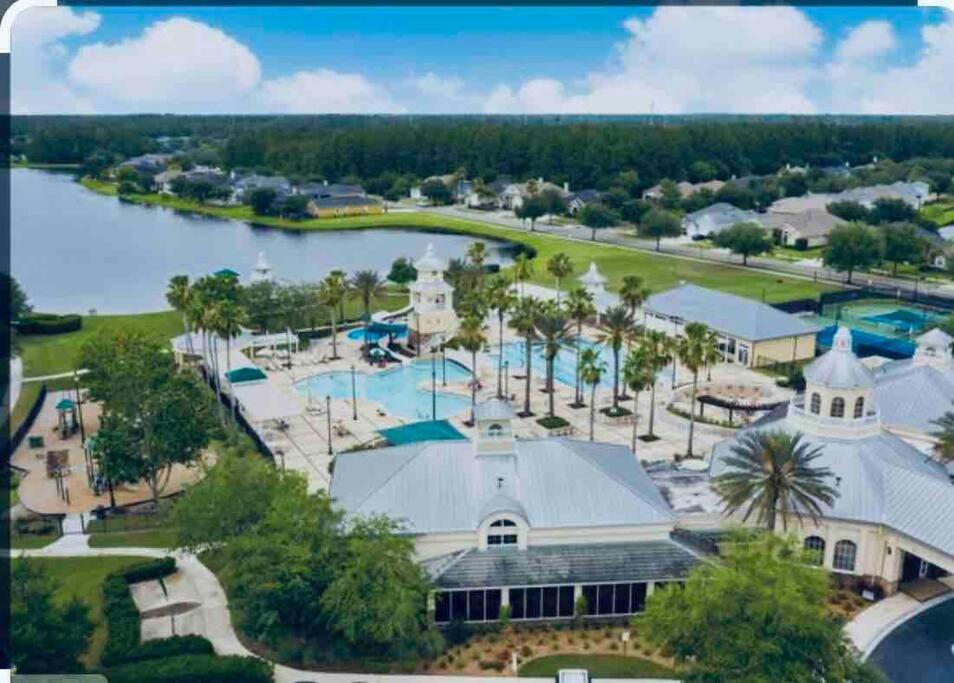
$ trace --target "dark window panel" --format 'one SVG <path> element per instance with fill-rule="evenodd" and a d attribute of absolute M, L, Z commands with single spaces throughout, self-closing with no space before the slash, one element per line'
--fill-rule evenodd
<path fill-rule="evenodd" d="M 487 590 L 485 596 L 486 618 L 489 621 L 499 621 L 501 601 L 501 592 L 498 588 L 493 590 Z"/>
<path fill-rule="evenodd" d="M 642 612 L 645 608 L 647 589 L 647 583 L 634 583 L 631 585 L 632 607 L 632 613 Z"/>
<path fill-rule="evenodd" d="M 525 589 L 509 589 L 509 598 L 511 610 L 511 617 L 514 619 L 521 619 L 525 618 L 524 602 L 525 598 Z"/>
<path fill-rule="evenodd" d="M 451 620 L 467 620 L 467 591 L 453 591 L 451 600 L 452 604 Z"/>
<path fill-rule="evenodd" d="M 591 616 L 598 614 L 598 586 L 594 585 L 583 586 L 583 595 L 587 604 L 587 609 L 586 614 Z"/>
<path fill-rule="evenodd" d="M 598 591 L 598 615 L 609 615 L 613 613 L 613 584 L 607 585 L 600 585 Z"/>
<path fill-rule="evenodd" d="M 444 623 L 451 621 L 450 612 L 450 599 L 447 592 L 439 592 L 435 594 L 435 622 Z"/>
<path fill-rule="evenodd" d="M 526 607 L 525 614 L 526 618 L 531 619 L 539 618 L 541 615 L 541 589 L 537 588 L 528 588 L 526 591 Z"/>
<path fill-rule="evenodd" d="M 630 611 L 630 584 L 616 584 L 614 592 L 614 614 L 628 614 Z"/>
<path fill-rule="evenodd" d="M 557 616 L 558 591 L 559 591 L 558 587 L 546 587 L 542 589 L 542 617 L 553 617 Z"/>
<path fill-rule="evenodd" d="M 470 621 L 482 621 L 485 619 L 484 606 L 484 590 L 475 590 L 473 591 L 469 591 L 468 598 L 469 607 L 468 608 L 468 617 Z"/>
<path fill-rule="evenodd" d="M 559 606 L 558 615 L 561 617 L 570 617 L 574 616 L 574 590 L 573 586 L 561 586 L 559 589 Z"/>

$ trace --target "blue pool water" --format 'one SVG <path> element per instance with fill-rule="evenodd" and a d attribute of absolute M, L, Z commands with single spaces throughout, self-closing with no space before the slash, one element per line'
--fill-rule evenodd
<path fill-rule="evenodd" d="M 558 353 L 554 365 L 555 380 L 571 388 L 575 383 L 576 359 L 575 346 L 569 346 L 561 349 Z M 517 341 L 503 344 L 503 360 L 509 364 L 509 373 L 514 374 L 525 374 L 526 368 L 526 357 L 525 342 Z M 601 358 L 606 365 L 606 370 L 598 387 L 603 388 L 611 388 L 613 384 L 613 364 L 612 351 L 592 342 L 582 341 L 581 348 L 596 348 Z M 543 377 L 546 368 L 542 345 L 535 344 L 531 355 L 531 371 L 535 376 Z M 621 365 L 626 350 L 621 350 Z M 496 359 L 499 354 L 490 354 Z"/>
<path fill-rule="evenodd" d="M 355 373 L 355 387 L 357 398 L 378 402 L 391 414 L 408 420 L 432 420 L 431 361 L 421 360 L 373 374 Z M 352 395 L 351 371 L 336 371 L 321 374 L 302 380 L 294 385 L 296 390 L 306 395 L 310 392 L 313 399 L 319 399 L 328 395 L 336 399 L 350 399 Z M 440 360 L 436 365 L 438 386 L 437 399 L 437 420 L 445 419 L 462 413 L 470 408 L 470 398 L 463 396 L 441 392 L 442 370 Z M 449 359 L 446 363 L 447 383 L 465 381 L 471 377 L 470 370 Z"/>
<path fill-rule="evenodd" d="M 348 332 L 347 337 L 352 340 L 360 341 L 364 341 L 365 337 L 365 332 L 363 327 L 358 327 Z M 370 330 L 368 332 L 368 339 L 373 345 L 383 338 L 387 338 L 388 334 Z M 407 331 L 406 326 L 402 331 L 394 333 L 393 338 L 399 339 L 407 335 Z"/>

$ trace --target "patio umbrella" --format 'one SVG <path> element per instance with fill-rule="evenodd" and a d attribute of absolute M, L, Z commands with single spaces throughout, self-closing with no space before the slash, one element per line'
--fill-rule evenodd
<path fill-rule="evenodd" d="M 370 350 L 369 354 L 373 358 L 382 358 L 386 355 L 384 350 L 379 347 L 375 347 Z"/>

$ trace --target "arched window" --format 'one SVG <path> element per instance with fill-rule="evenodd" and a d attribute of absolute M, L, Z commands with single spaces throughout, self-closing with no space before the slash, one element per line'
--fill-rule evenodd
<path fill-rule="evenodd" d="M 502 519 L 492 522 L 487 537 L 487 546 L 506 546 L 517 545 L 518 541 L 517 529 L 517 525 L 513 520 L 507 519 Z"/>
<path fill-rule="evenodd" d="M 821 399 L 820 395 L 816 392 L 811 395 L 810 409 L 811 413 L 816 414 L 820 414 L 821 404 Z"/>
<path fill-rule="evenodd" d="M 847 540 L 840 540 L 835 545 L 832 565 L 834 569 L 845 571 L 854 571 L 857 551 L 857 547 L 854 542 Z"/>
<path fill-rule="evenodd" d="M 503 427 L 498 423 L 492 423 L 487 429 L 487 435 L 491 438 L 499 438 L 503 433 Z"/>
<path fill-rule="evenodd" d="M 840 397 L 837 397 L 832 400 L 830 410 L 830 417 L 843 418 L 845 414 L 845 403 L 844 399 Z"/>
<path fill-rule="evenodd" d="M 825 540 L 818 536 L 809 536 L 804 539 L 803 546 L 810 562 L 815 565 L 822 565 L 824 560 Z"/>
<path fill-rule="evenodd" d="M 858 397 L 854 403 L 853 418 L 857 419 L 862 417 L 864 413 L 864 397 Z"/>

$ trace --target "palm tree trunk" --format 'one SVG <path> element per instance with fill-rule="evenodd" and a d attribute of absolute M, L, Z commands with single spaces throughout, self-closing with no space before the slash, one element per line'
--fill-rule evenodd
<path fill-rule="evenodd" d="M 560 303 L 561 294 L 560 283 L 560 277 L 556 277 L 555 279 L 556 283 L 556 301 L 558 307 Z"/>
<path fill-rule="evenodd" d="M 589 432 L 589 440 L 594 441 L 595 410 L 595 395 L 597 383 L 595 381 L 591 386 L 591 400 L 590 409 Z"/>
<path fill-rule="evenodd" d="M 769 531 L 774 533 L 776 528 L 776 514 L 778 503 L 778 493 L 773 484 L 769 489 L 769 499 L 767 503 L 766 516 L 766 520 Z"/>
<path fill-rule="evenodd" d="M 580 340 L 582 333 L 582 320 L 578 320 L 577 324 L 576 351 L 575 384 L 575 402 L 581 406 L 583 403 L 583 395 L 580 371 L 580 359 L 581 355 Z"/>
<path fill-rule="evenodd" d="M 552 357 L 547 360 L 547 387 L 549 398 L 549 416 L 553 418 L 555 414 L 554 399 L 554 358 Z"/>
<path fill-rule="evenodd" d="M 502 309 L 498 309 L 498 322 L 499 326 L 498 333 L 498 351 L 497 394 L 498 398 L 503 398 L 503 366 L 504 362 L 503 341 L 503 334 L 504 314 Z"/>
<path fill-rule="evenodd" d="M 636 454 L 637 442 L 638 408 L 638 404 L 639 392 L 634 390 L 633 424 L 633 427 L 631 441 L 631 449 L 634 455 Z"/>
<path fill-rule="evenodd" d="M 332 345 L 333 360 L 338 358 L 337 349 L 337 322 L 335 312 L 335 308 L 333 305 L 331 309 Z"/>
<path fill-rule="evenodd" d="M 698 370 L 693 370 L 693 381 L 691 393 L 690 407 L 689 408 L 690 422 L 688 438 L 687 455 L 688 458 L 692 458 L 693 454 L 694 418 L 694 414 L 697 388 Z"/>
<path fill-rule="evenodd" d="M 524 413 L 528 416 L 531 414 L 530 405 L 531 381 L 532 346 L 529 335 L 526 339 L 526 367 L 525 390 Z"/>
<path fill-rule="evenodd" d="M 650 390 L 651 394 L 650 403 L 649 424 L 648 437 L 655 437 L 654 430 L 655 399 L 655 378 Z"/>
<path fill-rule="evenodd" d="M 614 345 L 613 351 L 614 355 L 613 393 L 613 398 L 612 405 L 615 413 L 618 407 L 618 403 L 619 395 L 618 397 L 619 374 L 619 353 L 620 349 Z"/>
<path fill-rule="evenodd" d="M 471 394 L 471 416 L 470 421 L 472 425 L 476 426 L 475 414 L 476 402 L 476 397 L 478 377 L 476 359 L 476 351 L 472 351 L 472 371 Z"/>

